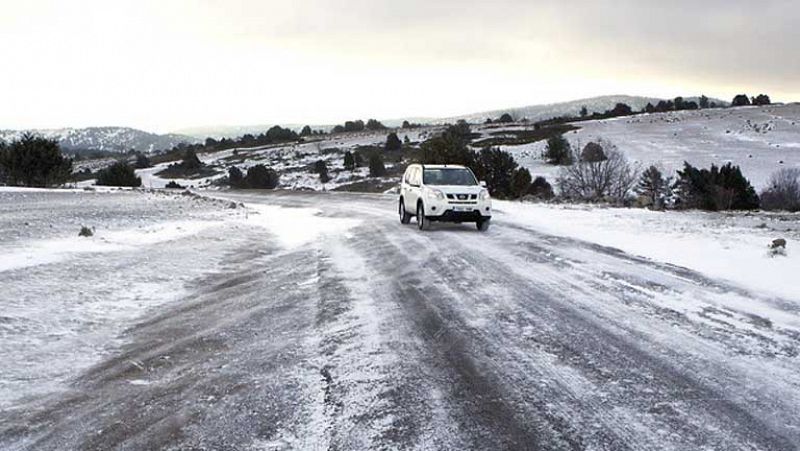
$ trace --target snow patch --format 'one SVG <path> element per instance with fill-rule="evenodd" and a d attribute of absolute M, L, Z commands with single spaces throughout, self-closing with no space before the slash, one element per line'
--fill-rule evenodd
<path fill-rule="evenodd" d="M 317 209 L 303 208 L 289 208 L 277 206 L 256 204 L 251 204 L 247 206 L 251 213 L 243 221 L 248 224 L 266 228 L 270 233 L 274 234 L 280 243 L 287 248 L 294 248 L 313 241 L 322 235 L 335 235 L 343 233 L 361 223 L 361 221 L 357 219 L 325 217 L 320 215 L 321 211 Z"/>

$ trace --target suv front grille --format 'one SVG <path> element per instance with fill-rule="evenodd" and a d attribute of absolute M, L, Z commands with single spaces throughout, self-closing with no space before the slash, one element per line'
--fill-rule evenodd
<path fill-rule="evenodd" d="M 469 200 L 476 200 L 478 195 L 474 194 L 448 194 L 446 195 L 447 199 L 454 200 L 464 201 Z"/>

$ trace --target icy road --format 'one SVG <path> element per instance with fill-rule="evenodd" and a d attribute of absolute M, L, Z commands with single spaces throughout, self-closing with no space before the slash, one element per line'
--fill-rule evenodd
<path fill-rule="evenodd" d="M 800 450 L 800 300 L 767 295 L 681 267 L 642 258 L 590 242 L 551 235 L 514 219 L 500 207 L 490 232 L 480 235 L 472 225 L 439 225 L 427 233 L 398 223 L 393 196 L 317 193 L 213 194 L 249 207 L 205 214 L 202 205 L 176 209 L 184 199 L 132 199 L 143 194 L 95 194 L 70 210 L 68 194 L 29 195 L 22 210 L 13 192 L 1 203 L 2 259 L 0 270 L 0 449 L 62 450 L 67 449 L 360 450 L 370 449 L 597 450 Z M 67 218 L 76 211 L 91 211 L 99 229 L 90 249 L 65 246 L 78 237 L 56 237 L 36 247 L 26 244 L 48 231 L 36 229 L 44 218 Z M 104 215 L 122 200 L 131 207 L 112 218 L 130 217 L 129 224 L 116 224 Z M 190 215 L 194 221 L 177 226 L 151 226 L 148 215 L 172 222 Z M 101 226 L 131 229 L 103 236 Z M 25 222 L 33 231 L 10 233 Z M 163 202 L 175 202 L 172 208 L 156 211 Z"/>

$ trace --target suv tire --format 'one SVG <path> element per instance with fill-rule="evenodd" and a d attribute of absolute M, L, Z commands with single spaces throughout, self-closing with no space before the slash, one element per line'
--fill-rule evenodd
<path fill-rule="evenodd" d="M 406 211 L 404 203 L 404 200 L 401 199 L 399 203 L 399 212 L 400 220 L 401 224 L 408 224 L 410 223 L 411 215 Z"/>
<path fill-rule="evenodd" d="M 428 218 L 425 217 L 424 210 L 424 206 L 422 202 L 419 202 L 417 206 L 417 222 L 419 230 L 429 230 L 430 226 Z"/>

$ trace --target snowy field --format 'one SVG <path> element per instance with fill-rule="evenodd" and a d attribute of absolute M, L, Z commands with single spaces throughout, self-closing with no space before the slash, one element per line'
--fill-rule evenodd
<path fill-rule="evenodd" d="M 497 202 L 493 227 L 482 235 L 471 226 L 439 224 L 425 234 L 396 220 L 395 196 L 348 193 L 257 192 L 208 192 L 203 196 L 153 192 L 1 189 L 0 202 L 0 370 L 0 449 L 472 449 L 793 450 L 800 441 L 800 365 L 800 295 L 794 277 L 800 269 L 800 217 L 791 215 L 689 213 Z M 788 241 L 787 256 L 767 257 L 767 244 L 780 236 Z M 91 239 L 76 236 L 82 224 L 96 229 Z"/>
<path fill-rule="evenodd" d="M 773 172 L 785 167 L 800 167 L 800 104 L 659 113 L 575 123 L 581 129 L 565 135 L 573 145 L 581 147 L 599 138 L 612 142 L 631 159 L 643 165 L 657 164 L 670 173 L 683 167 L 683 162 L 687 161 L 696 166 L 707 167 L 713 163 L 719 166 L 728 162 L 741 166 L 744 174 L 758 190 L 764 188 Z M 503 146 L 504 150 L 510 151 L 521 164 L 529 168 L 534 175 L 544 175 L 550 180 L 558 174 L 558 168 L 544 164 L 540 157 L 546 145 L 545 141 L 519 146 Z"/>
<path fill-rule="evenodd" d="M 503 218 L 507 221 L 535 228 L 548 234 L 573 238 L 619 249 L 631 254 L 697 271 L 713 278 L 721 279 L 747 289 L 797 301 L 800 308 L 800 284 L 792 283 L 800 269 L 800 214 L 679 212 L 673 211 L 660 212 L 644 209 L 622 208 L 605 208 L 601 206 L 531 204 L 515 202 L 498 202 L 497 208 L 504 214 Z M 784 256 L 771 256 L 769 246 L 774 239 L 786 239 L 794 248 Z"/>

